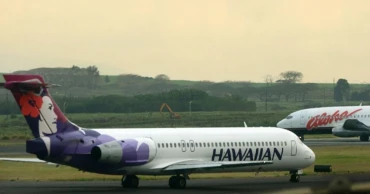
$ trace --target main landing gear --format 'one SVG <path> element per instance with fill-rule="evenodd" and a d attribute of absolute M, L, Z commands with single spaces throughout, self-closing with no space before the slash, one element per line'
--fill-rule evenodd
<path fill-rule="evenodd" d="M 137 188 L 139 184 L 139 180 L 137 176 L 133 175 L 125 175 L 127 176 L 123 176 L 121 182 L 122 187 L 127 188 Z"/>
<path fill-rule="evenodd" d="M 185 178 L 186 177 L 178 175 L 176 176 L 171 176 L 169 180 L 169 187 L 173 189 L 182 189 L 186 187 L 186 179 L 189 179 L 189 177 Z M 139 184 L 139 180 L 137 176 L 133 175 L 125 175 L 127 176 L 123 176 L 121 182 L 122 187 L 127 188 L 137 188 Z"/>
<path fill-rule="evenodd" d="M 360 137 L 360 141 L 368 141 L 369 140 L 369 136 L 367 135 L 361 135 Z"/>
<path fill-rule="evenodd" d="M 177 175 L 178 176 L 171 176 L 169 180 L 169 187 L 173 189 L 182 189 L 186 187 L 186 181 L 185 177 Z"/>

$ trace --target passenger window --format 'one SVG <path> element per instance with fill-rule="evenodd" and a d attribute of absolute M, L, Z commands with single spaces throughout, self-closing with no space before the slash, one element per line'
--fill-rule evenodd
<path fill-rule="evenodd" d="M 233 142 L 231 142 L 231 146 L 233 147 Z"/>
<path fill-rule="evenodd" d="M 279 146 L 279 142 L 277 142 L 277 146 Z"/>
<path fill-rule="evenodd" d="M 191 147 L 194 147 L 194 143 L 191 143 Z"/>
<path fill-rule="evenodd" d="M 170 143 L 170 147 L 172 148 L 172 143 Z"/>
<path fill-rule="evenodd" d="M 212 147 L 214 147 L 213 142 L 211 144 Z"/>
<path fill-rule="evenodd" d="M 258 142 L 258 146 L 260 146 L 260 142 Z"/>
<path fill-rule="evenodd" d="M 168 148 L 168 143 L 166 143 L 166 147 Z"/>
<path fill-rule="evenodd" d="M 254 142 L 254 146 L 257 146 L 256 143 L 257 142 Z"/>
<path fill-rule="evenodd" d="M 273 142 L 273 146 L 275 146 L 275 142 Z"/>
<path fill-rule="evenodd" d="M 287 142 L 285 142 L 285 146 L 287 146 Z"/>
<path fill-rule="evenodd" d="M 247 142 L 246 143 L 246 144 L 249 148 L 249 143 Z"/>
<path fill-rule="evenodd" d="M 198 143 L 195 143 L 195 146 L 198 147 Z"/>
<path fill-rule="evenodd" d="M 229 142 L 227 142 L 227 147 L 229 147 Z"/>
<path fill-rule="evenodd" d="M 160 148 L 160 144 L 158 142 L 158 148 Z"/>
<path fill-rule="evenodd" d="M 222 143 L 220 141 L 219 143 L 219 147 L 222 147 Z"/>
<path fill-rule="evenodd" d="M 199 143 L 199 147 L 202 147 L 202 143 Z"/>
<path fill-rule="evenodd" d="M 207 146 L 210 147 L 210 143 L 207 143 Z"/>
<path fill-rule="evenodd" d="M 243 147 L 245 147 L 245 142 L 241 143 L 243 144 Z"/>
<path fill-rule="evenodd" d="M 187 147 L 189 147 L 189 143 L 187 143 Z"/>
<path fill-rule="evenodd" d="M 241 147 L 241 142 L 239 142 L 239 147 Z"/>
<path fill-rule="evenodd" d="M 174 147 L 176 148 L 176 143 L 174 143 Z"/>
<path fill-rule="evenodd" d="M 264 142 L 262 142 L 262 146 L 264 146 Z"/>
<path fill-rule="evenodd" d="M 203 143 L 203 147 L 206 147 L 206 143 Z"/>

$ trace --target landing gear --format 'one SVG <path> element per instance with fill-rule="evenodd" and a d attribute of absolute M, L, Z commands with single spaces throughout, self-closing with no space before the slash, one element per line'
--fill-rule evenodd
<path fill-rule="evenodd" d="M 185 177 L 181 176 L 171 176 L 169 180 L 169 187 L 173 189 L 182 189 L 186 187 L 186 181 Z"/>
<path fill-rule="evenodd" d="M 299 171 L 296 170 L 292 170 L 294 171 L 290 171 L 291 176 L 289 181 L 292 182 L 299 182 L 300 180 L 300 174 L 304 173 L 303 172 L 302 170 L 297 170 Z"/>
<path fill-rule="evenodd" d="M 360 141 L 369 141 L 369 136 L 367 135 L 361 135 L 360 137 Z"/>
<path fill-rule="evenodd" d="M 139 184 L 139 180 L 137 176 L 133 175 L 125 175 L 127 176 L 123 176 L 121 182 L 122 187 L 127 188 L 137 188 Z"/>
<path fill-rule="evenodd" d="M 293 175 L 292 173 L 290 180 L 288 181 L 293 182 L 299 182 L 300 180 L 300 175 L 299 175 L 295 173 Z"/>

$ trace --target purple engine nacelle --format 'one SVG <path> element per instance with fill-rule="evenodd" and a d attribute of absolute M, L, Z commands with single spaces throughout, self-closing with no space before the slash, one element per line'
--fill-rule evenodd
<path fill-rule="evenodd" d="M 91 155 L 93 160 L 100 163 L 104 164 L 124 166 L 133 166 L 145 164 L 153 160 L 156 155 L 157 150 L 155 142 L 149 138 L 135 138 L 131 139 L 126 139 L 122 140 L 112 141 L 95 146 L 91 150 Z"/>

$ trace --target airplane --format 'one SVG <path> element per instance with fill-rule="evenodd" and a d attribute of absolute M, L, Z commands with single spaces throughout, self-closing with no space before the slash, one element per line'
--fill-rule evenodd
<path fill-rule="evenodd" d="M 362 102 L 359 106 L 347 106 L 327 107 L 311 108 L 299 110 L 291 113 L 285 118 L 278 122 L 276 126 L 282 128 L 292 131 L 300 137 L 303 142 L 304 140 L 304 134 L 332 134 L 338 137 L 356 137 L 360 136 L 360 141 L 368 141 L 370 134 L 370 106 L 362 106 Z"/>
<path fill-rule="evenodd" d="M 11 91 L 19 106 L 20 110 L 27 122 L 34 138 L 26 141 L 26 152 L 34 155 L 38 158 L 0 158 L 4 161 L 27 162 L 40 162 L 49 164 L 64 165 L 86 172 L 123 176 L 121 180 L 121 186 L 125 188 L 137 188 L 139 184 L 138 175 L 151 175 L 155 176 L 170 175 L 168 183 L 171 189 L 185 189 L 189 175 L 194 173 L 243 172 L 290 171 L 290 182 L 299 182 L 302 169 L 311 166 L 315 161 L 315 153 L 304 144 L 300 140 L 295 134 L 287 130 L 274 127 L 267 127 L 203 128 L 121 128 L 89 129 L 78 126 L 67 119 L 51 96 L 48 88 L 52 86 L 45 83 L 43 77 L 39 75 L 27 75 L 3 74 L 5 81 L 2 86 Z"/>

